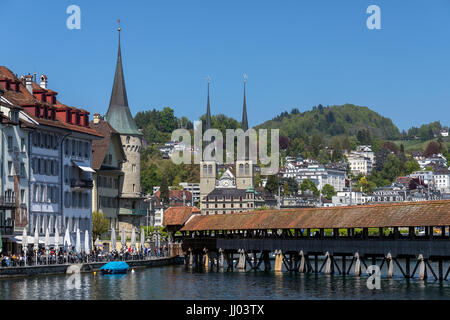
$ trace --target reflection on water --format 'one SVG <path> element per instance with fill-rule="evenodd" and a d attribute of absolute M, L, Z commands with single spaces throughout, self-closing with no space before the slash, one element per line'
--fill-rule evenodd
<path fill-rule="evenodd" d="M 367 276 L 358 277 L 334 275 L 290 273 L 286 272 L 279 273 L 258 271 L 245 272 L 219 272 L 211 271 L 203 273 L 195 273 L 187 270 L 182 266 L 170 266 L 161 268 L 138 269 L 133 273 L 113 275 L 105 275 L 89 273 L 81 274 L 80 289 L 69 289 L 66 283 L 68 276 L 64 275 L 35 276 L 26 278 L 0 280 L 0 299 L 44 299 L 48 300 L 65 299 L 450 299 L 450 281 L 446 281 L 442 284 L 430 278 L 425 282 L 416 280 L 406 280 L 398 276 L 393 279 L 381 278 L 381 290 L 369 290 L 366 286 Z"/>

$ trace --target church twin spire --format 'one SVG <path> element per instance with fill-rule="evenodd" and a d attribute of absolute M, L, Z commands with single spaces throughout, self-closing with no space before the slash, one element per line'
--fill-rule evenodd
<path fill-rule="evenodd" d="M 243 106 L 242 119 L 241 123 L 241 127 L 244 132 L 248 130 L 248 119 L 247 115 L 246 98 L 246 81 L 247 77 L 244 73 L 244 87 Z M 205 130 L 210 129 L 211 127 L 211 122 L 210 101 L 210 79 L 208 76 L 207 93 L 207 106 Z"/>

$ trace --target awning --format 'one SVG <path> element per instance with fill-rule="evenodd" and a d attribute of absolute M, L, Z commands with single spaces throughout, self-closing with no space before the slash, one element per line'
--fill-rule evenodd
<path fill-rule="evenodd" d="M 95 174 L 95 170 L 94 170 L 90 167 L 87 165 L 83 163 L 72 160 L 72 163 L 80 169 L 86 172 L 94 172 Z"/>

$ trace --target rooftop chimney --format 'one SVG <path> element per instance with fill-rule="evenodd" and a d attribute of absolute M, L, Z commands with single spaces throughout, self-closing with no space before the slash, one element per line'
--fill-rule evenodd
<path fill-rule="evenodd" d="M 99 123 L 101 118 L 99 113 L 95 113 L 93 116 L 93 122 L 94 124 L 98 124 Z"/>
<path fill-rule="evenodd" d="M 33 80 L 33 76 L 29 74 L 24 76 L 23 75 L 24 83 L 25 85 L 27 90 L 32 94 L 33 94 L 33 84 L 32 86 Z"/>
<path fill-rule="evenodd" d="M 40 78 L 40 87 L 44 89 L 47 89 L 48 81 L 48 79 L 46 75 L 42 74 Z"/>

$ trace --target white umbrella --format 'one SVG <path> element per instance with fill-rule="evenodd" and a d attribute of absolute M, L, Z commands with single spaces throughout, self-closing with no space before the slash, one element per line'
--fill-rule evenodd
<path fill-rule="evenodd" d="M 36 263 L 37 265 L 37 252 L 39 248 L 39 239 L 38 226 L 38 222 L 36 222 L 35 230 L 34 235 L 34 244 L 33 248 L 35 252 Z"/>
<path fill-rule="evenodd" d="M 57 218 L 55 221 L 55 244 L 54 242 L 55 250 L 55 262 L 56 264 L 58 260 L 59 246 L 59 232 L 57 224 Z"/>
<path fill-rule="evenodd" d="M 134 253 L 135 252 L 136 242 L 136 236 L 135 227 L 132 227 L 131 243 L 132 252 Z"/>
<path fill-rule="evenodd" d="M 122 250 L 125 250 L 126 248 L 126 244 L 125 229 L 122 229 L 121 240 L 121 244 Z"/>
<path fill-rule="evenodd" d="M 64 239 L 64 248 L 67 250 L 69 250 L 72 244 L 71 244 L 69 232 L 68 227 L 67 227 L 65 232 Z"/>
<path fill-rule="evenodd" d="M 111 252 L 116 251 L 116 237 L 115 230 L 113 227 L 111 230 Z"/>
<path fill-rule="evenodd" d="M 90 251 L 90 247 L 89 238 L 88 230 L 85 230 L 85 237 L 84 250 L 86 255 L 89 255 Z"/>
<path fill-rule="evenodd" d="M 28 241 L 27 230 L 26 226 L 23 230 L 22 243 L 22 248 L 24 252 L 24 256 L 25 266 L 26 266 L 27 255 L 28 245 Z"/>
<path fill-rule="evenodd" d="M 50 242 L 49 229 L 47 225 L 45 236 L 45 245 L 46 255 L 47 265 L 48 263 L 48 258 Z"/>
<path fill-rule="evenodd" d="M 77 228 L 76 235 L 76 242 L 75 249 L 76 253 L 80 253 L 81 251 L 81 245 L 80 232 L 79 228 Z"/>
<path fill-rule="evenodd" d="M 141 229 L 140 244 L 140 249 L 143 254 L 144 249 L 145 241 L 145 239 L 144 228 Z"/>

